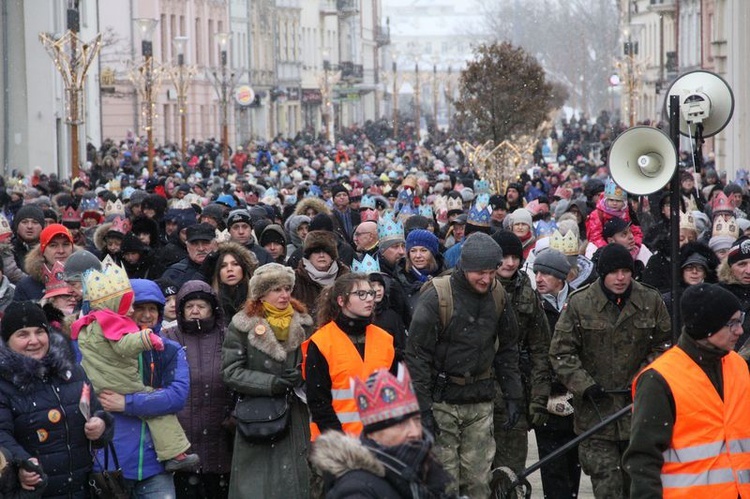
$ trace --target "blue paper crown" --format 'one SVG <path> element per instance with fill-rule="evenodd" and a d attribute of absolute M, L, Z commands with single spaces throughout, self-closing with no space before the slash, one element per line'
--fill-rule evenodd
<path fill-rule="evenodd" d="M 539 239 L 552 236 L 554 232 L 559 228 L 554 220 L 544 221 L 546 220 L 541 220 L 537 222 L 535 229 L 535 234 L 538 240 Z"/>
<path fill-rule="evenodd" d="M 422 205 L 419 207 L 418 214 L 420 215 L 430 219 L 434 218 L 434 215 L 432 207 L 428 205 Z"/>
<path fill-rule="evenodd" d="M 473 189 L 475 194 L 490 194 L 490 185 L 488 181 L 484 180 L 474 181 L 474 189 Z"/>
<path fill-rule="evenodd" d="M 88 199 L 82 199 L 79 205 L 79 211 L 82 213 L 88 211 L 100 211 L 100 208 L 97 199 L 93 198 Z"/>
<path fill-rule="evenodd" d="M 489 206 L 490 196 L 488 193 L 482 193 L 477 196 L 474 201 L 474 205 L 479 209 L 483 209 Z"/>
<path fill-rule="evenodd" d="M 610 178 L 605 185 L 604 195 L 606 197 L 618 199 L 625 201 L 627 197 L 627 192 L 617 185 L 614 180 Z"/>
<path fill-rule="evenodd" d="M 396 239 L 404 240 L 404 228 L 402 222 L 393 219 L 393 216 L 391 212 L 387 212 L 382 215 L 378 221 L 378 237 L 381 242 Z"/>
<path fill-rule="evenodd" d="M 371 209 L 375 210 L 376 208 L 376 202 L 374 197 L 369 195 L 365 195 L 361 198 L 360 205 L 360 209 Z"/>
<path fill-rule="evenodd" d="M 489 227 L 491 220 L 491 211 L 484 207 L 484 208 L 474 205 L 468 213 L 467 222 L 472 225 L 482 227 Z"/>
<path fill-rule="evenodd" d="M 355 273 L 365 273 L 363 274 L 379 273 L 380 269 L 379 262 L 369 254 L 365 254 L 364 258 L 360 262 L 356 258 L 352 262 L 351 271 Z"/>

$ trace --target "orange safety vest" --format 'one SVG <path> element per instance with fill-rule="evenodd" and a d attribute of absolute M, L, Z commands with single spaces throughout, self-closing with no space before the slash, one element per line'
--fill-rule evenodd
<path fill-rule="evenodd" d="M 380 368 L 390 368 L 393 362 L 395 353 L 392 336 L 384 330 L 374 325 L 367 326 L 365 336 L 365 354 L 363 360 L 351 339 L 332 321 L 323 326 L 302 344 L 303 360 L 302 373 L 306 372 L 307 351 L 310 341 L 314 343 L 327 361 L 331 380 L 332 406 L 345 432 L 357 436 L 362 432 L 363 426 L 360 420 L 356 403 L 351 386 L 351 380 L 356 376 L 365 381 L 371 373 Z M 311 440 L 314 441 L 321 432 L 311 419 L 310 426 Z"/>
<path fill-rule="evenodd" d="M 747 362 L 733 351 L 722 358 L 722 365 L 724 398 L 722 399 L 705 373 L 681 348 L 674 346 L 644 369 L 654 369 L 665 379 L 673 395 L 676 413 L 672 437 L 669 448 L 663 453 L 664 459 L 661 472 L 663 495 L 665 499 L 680 498 L 750 498 L 750 396 L 750 378 Z M 635 400 L 635 382 L 633 382 L 633 395 Z"/>

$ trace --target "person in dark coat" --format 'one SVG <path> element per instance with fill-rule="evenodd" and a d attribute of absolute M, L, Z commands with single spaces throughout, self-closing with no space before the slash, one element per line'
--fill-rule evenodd
<path fill-rule="evenodd" d="M 400 314 L 391 306 L 390 291 L 392 284 L 392 279 L 388 276 L 379 272 L 371 272 L 368 277 L 373 289 L 376 293 L 374 314 L 372 323 L 391 334 L 394 338 L 395 357 L 398 362 L 403 358 L 404 352 L 406 347 L 407 329 Z"/>
<path fill-rule="evenodd" d="M 47 478 L 47 484 L 42 497 L 71 499 L 88 498 L 88 476 L 92 469 L 93 460 L 90 450 L 91 446 L 101 448 L 111 440 L 113 432 L 112 417 L 103 411 L 94 392 L 90 393 L 90 417 L 88 421 L 79 407 L 85 385 L 90 383 L 82 367 L 76 364 L 74 352 L 68 339 L 60 334 L 52 333 L 42 308 L 35 303 L 24 301 L 16 304 L 5 312 L 0 331 L 2 342 L 0 349 L 0 447 L 7 449 L 17 461 L 33 461 L 40 465 Z M 37 472 L 20 471 L 18 476 L 22 486 L 31 489 L 43 480 Z"/>
<path fill-rule="evenodd" d="M 45 225 L 45 219 L 43 210 L 37 206 L 33 205 L 25 205 L 20 208 L 16 214 L 11 220 L 13 233 L 12 244 L 17 266 L 25 272 L 29 273 L 25 268 L 25 258 L 28 251 L 38 243 L 40 235 Z"/>
<path fill-rule="evenodd" d="M 742 237 L 734 242 L 730 248 L 725 259 L 721 263 L 718 268 L 718 278 L 720 285 L 729 291 L 739 299 L 741 304 L 741 309 L 744 313 L 750 310 L 750 238 L 746 237 Z M 742 337 L 737 343 L 737 348 L 746 343 L 750 337 L 750 314 L 746 314 Z"/>
<path fill-rule="evenodd" d="M 212 252 L 216 250 L 217 244 L 215 237 L 215 229 L 212 225 L 205 223 L 189 226 L 186 232 L 188 256 L 166 269 L 163 276 L 173 281 L 176 286 L 180 287 L 186 282 L 195 278 L 201 278 L 200 270 L 205 258 Z"/>
<path fill-rule="evenodd" d="M 446 492 L 446 486 L 452 480 L 431 452 L 434 442 L 432 436 L 422 428 L 418 403 L 406 369 L 400 369 L 398 378 L 389 373 L 387 369 L 380 369 L 369 377 L 366 384 L 357 378 L 354 383 L 355 398 L 358 402 L 358 411 L 364 426 L 363 434 L 360 438 L 333 431 L 323 434 L 315 441 L 311 454 L 311 462 L 322 474 L 326 483 L 328 499 L 339 499 L 355 497 L 377 499 L 448 498 L 457 497 Z M 387 400 L 379 395 L 384 390 L 389 390 L 397 395 L 392 399 Z"/>
<path fill-rule="evenodd" d="M 344 264 L 350 267 L 356 255 L 352 246 L 344 240 L 342 236 L 334 231 L 334 226 L 332 216 L 324 213 L 320 213 L 314 216 L 309 225 L 309 232 L 316 231 L 324 231 L 328 232 L 331 239 L 336 245 L 338 257 Z M 287 265 L 294 269 L 297 268 L 304 255 L 304 246 L 291 253 L 287 261 Z"/>
<path fill-rule="evenodd" d="M 59 224 L 52 224 L 44 229 L 40 236 L 40 244 L 34 247 L 26 254 L 25 267 L 28 274 L 17 283 L 13 301 L 23 301 L 27 300 L 38 301 L 44 296 L 43 266 L 46 265 L 51 268 L 56 261 L 65 262 L 75 249 L 72 236 L 67 228 Z"/>
<path fill-rule="evenodd" d="M 229 497 L 240 499 L 282 499 L 309 497 L 310 475 L 306 457 L 310 438 L 308 407 L 297 397 L 297 390 L 302 384 L 301 364 L 302 360 L 301 344 L 311 332 L 313 322 L 302 303 L 291 297 L 291 291 L 294 285 L 294 271 L 275 262 L 258 267 L 250 281 L 249 299 L 244 308 L 233 317 L 224 341 L 222 366 L 224 383 L 243 397 L 287 396 L 289 401 L 290 421 L 286 434 L 274 442 L 258 443 L 247 441 L 238 431 L 235 436 Z"/>
<path fill-rule="evenodd" d="M 192 449 L 201 457 L 201 468 L 198 473 L 184 472 L 175 473 L 175 488 L 178 499 L 206 498 L 211 499 L 222 499 L 228 497 L 232 452 L 232 436 L 225 428 L 225 423 L 233 407 L 232 393 L 223 382 L 220 366 L 222 357 L 222 346 L 225 334 L 224 313 L 214 290 L 206 282 L 193 280 L 184 284 L 177 295 L 177 327 L 163 331 L 164 336 L 182 345 L 185 350 L 190 368 L 190 394 L 185 408 L 177 415 L 191 443 Z"/>
<path fill-rule="evenodd" d="M 249 280 L 259 265 L 256 256 L 243 245 L 229 241 L 219 243 L 216 251 L 212 253 L 205 259 L 201 269 L 201 273 L 205 281 L 209 283 L 218 297 L 227 323 L 231 321 L 232 316 L 243 308 L 248 296 Z"/>
<path fill-rule="evenodd" d="M 227 218 L 226 225 L 230 235 L 231 241 L 240 244 L 244 246 L 255 255 L 259 265 L 263 265 L 272 262 L 273 258 L 263 247 L 256 243 L 252 235 L 254 222 L 249 212 L 244 209 L 237 209 L 230 212 Z"/>
<path fill-rule="evenodd" d="M 125 269 L 129 278 L 134 279 L 156 279 L 161 276 L 162 265 L 154 265 L 153 254 L 153 250 L 133 233 L 127 233 L 123 239 L 120 252 L 120 262 Z"/>
<path fill-rule="evenodd" d="M 689 286 L 704 283 L 717 283 L 717 277 L 716 270 L 720 263 L 719 259 L 716 255 L 707 245 L 697 242 L 689 242 L 680 248 L 680 288 L 682 292 Z M 672 293 L 671 289 L 662 295 L 664 301 L 671 316 L 673 303 Z M 674 338 L 675 343 L 678 338 Z"/>

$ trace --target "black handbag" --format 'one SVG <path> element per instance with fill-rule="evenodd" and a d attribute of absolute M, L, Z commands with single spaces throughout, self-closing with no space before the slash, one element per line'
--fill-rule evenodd
<path fill-rule="evenodd" d="M 92 472 L 89 476 L 89 489 L 90 493 L 93 498 L 109 499 L 129 499 L 130 493 L 126 488 L 122 471 L 119 464 L 114 445 L 110 442 L 104 450 L 104 469 L 100 472 Z M 109 460 L 109 451 L 111 451 L 116 470 L 108 470 Z"/>
<path fill-rule="evenodd" d="M 288 430 L 290 418 L 288 397 L 285 395 L 276 397 L 263 396 L 240 398 L 237 403 L 235 410 L 235 415 L 237 422 L 237 430 L 243 438 L 252 443 L 266 443 L 273 442 L 283 437 Z"/>

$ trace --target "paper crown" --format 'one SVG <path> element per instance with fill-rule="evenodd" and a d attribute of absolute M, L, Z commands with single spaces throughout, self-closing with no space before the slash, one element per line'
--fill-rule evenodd
<path fill-rule="evenodd" d="M 535 235 L 537 239 L 549 237 L 558 229 L 557 223 L 553 220 L 541 220 L 537 222 L 535 229 Z"/>
<path fill-rule="evenodd" d="M 378 219 L 378 236 L 381 243 L 387 241 L 399 240 L 404 241 L 404 229 L 403 225 L 400 221 L 394 220 L 391 212 L 387 212 Z"/>
<path fill-rule="evenodd" d="M 723 217 L 717 217 L 713 224 L 712 233 L 712 237 L 721 236 L 729 236 L 735 238 L 739 237 L 739 227 L 734 217 L 729 218 L 729 220 L 724 220 Z"/>
<path fill-rule="evenodd" d="M 607 198 L 625 201 L 627 200 L 627 192 L 617 185 L 614 180 L 610 178 L 605 185 L 604 195 L 606 199 Z"/>
<path fill-rule="evenodd" d="M 486 206 L 481 208 L 474 204 L 470 210 L 467 217 L 467 223 L 475 226 L 482 227 L 490 227 L 491 217 L 491 212 Z"/>
<path fill-rule="evenodd" d="M 63 209 L 61 219 L 61 223 L 80 223 L 81 219 L 81 215 L 80 211 L 75 209 L 72 205 L 68 205 Z"/>
<path fill-rule="evenodd" d="M 125 270 L 114 262 L 109 254 L 102 261 L 102 272 L 95 269 L 87 270 L 83 275 L 83 298 L 93 306 L 124 295 L 132 290 L 129 279 Z"/>
<path fill-rule="evenodd" d="M 7 219 L 4 215 L 0 214 L 0 242 L 4 242 L 8 240 L 12 236 L 13 232 L 11 227 Z"/>
<path fill-rule="evenodd" d="M 414 192 L 410 189 L 404 189 L 399 192 L 397 198 L 397 202 L 403 206 L 412 205 L 414 201 Z"/>
<path fill-rule="evenodd" d="M 418 210 L 418 214 L 425 217 L 429 219 L 433 219 L 434 216 L 432 207 L 428 205 L 421 205 Z"/>
<path fill-rule="evenodd" d="M 365 254 L 364 258 L 359 262 L 356 258 L 352 262 L 351 271 L 357 273 L 371 274 L 372 273 L 379 273 L 380 269 L 379 262 L 369 254 Z"/>
<path fill-rule="evenodd" d="M 680 218 L 679 229 L 683 229 L 692 230 L 697 232 L 697 229 L 693 215 L 691 211 L 685 212 L 680 211 Z"/>
<path fill-rule="evenodd" d="M 483 193 L 476 196 L 474 201 L 474 205 L 479 209 L 483 209 L 489 206 L 490 196 L 488 193 Z"/>
<path fill-rule="evenodd" d="M 119 193 L 121 190 L 121 181 L 118 179 L 114 179 L 112 180 L 111 180 L 105 184 L 107 190 L 115 193 Z"/>
<path fill-rule="evenodd" d="M 374 209 L 367 208 L 360 210 L 360 216 L 361 222 L 371 221 L 376 222 L 379 220 L 379 215 L 378 211 Z"/>
<path fill-rule="evenodd" d="M 573 190 L 569 187 L 559 186 L 555 191 L 553 195 L 553 197 L 557 197 L 557 198 L 569 200 L 572 198 L 573 194 Z"/>
<path fill-rule="evenodd" d="M 455 211 L 463 211 L 463 202 L 462 198 L 458 197 L 447 197 L 447 208 L 448 212 Z"/>
<path fill-rule="evenodd" d="M 113 202 L 108 200 L 106 204 L 104 210 L 105 216 L 116 215 L 125 216 L 125 209 L 123 203 L 119 199 Z"/>
<path fill-rule="evenodd" d="M 475 182 L 474 183 L 474 190 L 475 194 L 487 194 L 489 197 L 490 191 L 490 185 L 488 181 L 484 180 L 479 180 Z"/>
<path fill-rule="evenodd" d="M 43 265 L 43 280 L 45 291 L 43 298 L 49 298 L 62 295 L 72 294 L 70 287 L 64 279 L 65 271 L 64 264 L 58 261 L 57 260 L 50 270 L 46 264 Z"/>
<path fill-rule="evenodd" d="M 361 200 L 360 203 L 360 209 L 370 209 L 375 210 L 376 208 L 376 201 L 374 197 L 369 195 L 364 195 Z"/>
<path fill-rule="evenodd" d="M 578 239 L 572 230 L 568 232 L 564 237 L 559 230 L 554 230 L 550 236 L 549 247 L 559 251 L 565 255 L 568 256 L 578 255 L 579 251 L 579 244 Z"/>
<path fill-rule="evenodd" d="M 734 209 L 729 200 L 727 196 L 721 191 L 714 197 L 711 203 L 711 208 L 714 215 L 721 212 L 734 213 Z"/>
<path fill-rule="evenodd" d="M 543 214 L 549 213 L 549 209 L 548 205 L 544 203 L 540 203 L 538 199 L 535 199 L 527 204 L 526 208 L 532 215 Z"/>
<path fill-rule="evenodd" d="M 82 199 L 79 205 L 79 210 L 82 214 L 88 212 L 96 212 L 98 215 L 101 211 L 97 199 L 93 198 L 88 199 Z"/>
<path fill-rule="evenodd" d="M 124 234 L 126 234 L 131 231 L 132 225 L 129 219 L 125 217 L 120 217 L 115 217 L 109 230 L 110 231 L 118 232 Z"/>
<path fill-rule="evenodd" d="M 357 377 L 353 377 L 351 384 L 352 389 L 361 421 L 366 430 L 372 431 L 388 427 L 401 421 L 408 415 L 419 413 L 419 406 L 410 376 L 403 364 L 399 364 L 398 376 L 394 377 L 386 368 L 379 369 L 372 374 L 366 382 L 361 380 Z"/>

